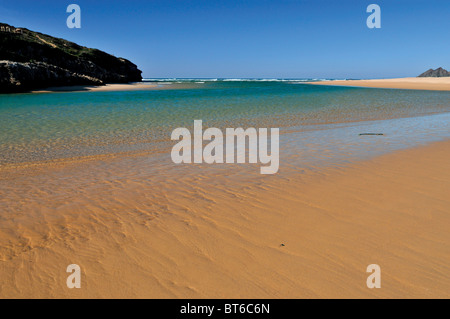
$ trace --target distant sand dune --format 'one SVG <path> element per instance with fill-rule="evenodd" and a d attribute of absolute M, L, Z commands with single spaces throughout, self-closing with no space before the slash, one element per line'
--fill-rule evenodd
<path fill-rule="evenodd" d="M 430 90 L 439 90 L 450 91 L 450 77 L 442 77 L 440 78 L 407 78 L 385 79 L 359 80 L 341 80 L 321 82 L 307 82 L 308 84 L 321 85 L 351 86 L 358 87 L 384 88 L 403 89 Z"/>

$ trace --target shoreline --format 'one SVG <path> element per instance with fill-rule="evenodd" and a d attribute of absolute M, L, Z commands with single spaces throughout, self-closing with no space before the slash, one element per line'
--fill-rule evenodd
<path fill-rule="evenodd" d="M 361 87 L 370 88 L 398 89 L 423 90 L 450 91 L 450 77 L 433 78 L 405 78 L 383 79 L 354 80 L 339 80 L 315 82 L 305 82 L 305 84 L 317 85 L 336 86 Z"/>
<path fill-rule="evenodd" d="M 118 158 L 129 158 L 145 156 L 165 155 L 169 154 L 172 147 L 171 140 L 169 139 L 143 143 L 142 145 L 150 144 L 154 146 L 144 146 L 140 148 L 130 149 L 111 149 L 108 151 L 95 153 L 82 153 L 63 156 L 37 158 L 36 156 L 33 160 L 25 160 L 7 161 L 0 158 L 0 173 L 8 171 L 13 173 L 16 170 L 36 168 L 43 167 L 58 166 L 62 167 L 67 164 L 71 164 L 100 161 Z M 336 135 L 347 134 L 343 132 L 353 127 L 360 127 L 360 129 L 353 133 L 353 137 L 359 136 L 365 133 L 364 130 L 375 131 L 380 131 L 383 136 L 392 138 L 393 134 L 380 127 L 387 125 L 399 125 L 399 121 L 425 121 L 433 117 L 438 118 L 449 116 L 450 112 L 437 112 L 439 113 L 421 114 L 391 118 L 362 119 L 355 121 L 348 121 L 316 123 L 311 123 L 305 126 L 291 126 L 281 127 L 279 134 L 282 142 L 287 143 L 292 140 L 294 135 L 305 134 L 317 132 L 325 132 L 337 130 L 342 130 Z M 286 149 L 294 150 L 295 146 L 290 146 Z M 339 142 L 343 145 L 347 142 L 343 140 Z M 435 140 L 427 140 L 428 143 L 437 141 Z M 381 154 L 376 154 L 369 157 L 378 156 Z M 430 125 L 437 125 L 432 123 L 427 122 Z M 441 119 L 437 121 L 445 121 L 445 119 Z M 391 122 L 396 120 L 396 124 Z M 387 144 L 383 147 L 388 148 Z M 384 124 L 390 122 L 391 124 Z M 440 136 L 445 138 L 447 136 Z M 391 149 L 390 152 L 395 151 Z"/>
<path fill-rule="evenodd" d="M 215 176 L 193 167 L 195 173 L 178 176 L 157 175 L 140 178 L 110 180 L 99 177 L 99 182 L 92 185 L 78 184 L 76 180 L 62 178 L 55 189 L 55 177 L 77 176 L 82 180 L 81 173 L 89 174 L 89 166 L 58 168 L 56 172 L 42 172 L 48 178 L 34 177 L 41 182 L 36 198 L 38 205 L 16 193 L 17 204 L 10 205 L 4 214 L 4 228 L 11 231 L 0 233 L 3 242 L 7 243 L 0 251 L 0 276 L 6 280 L 0 285 L 0 294 L 5 298 L 108 298 L 418 298 L 449 298 L 450 217 L 447 210 L 450 205 L 446 192 L 450 182 L 450 140 L 399 151 L 354 163 L 344 168 L 322 170 L 311 175 L 293 172 L 280 179 L 271 177 L 233 181 L 222 175 Z M 65 287 L 65 266 L 76 262 L 82 268 L 84 289 L 70 290 Z M 382 289 L 368 289 L 365 285 L 367 264 L 380 264 L 382 272 Z"/>
<path fill-rule="evenodd" d="M 137 83 L 115 84 L 107 84 L 103 86 L 85 86 L 81 85 L 75 86 L 70 86 L 52 87 L 44 89 L 37 90 L 33 90 L 27 93 L 47 93 L 70 92 L 100 92 L 123 91 L 146 90 L 156 89 L 159 85 L 149 82 L 135 82 Z"/>
<path fill-rule="evenodd" d="M 399 89 L 420 90 L 445 91 L 450 91 L 450 77 L 445 77 L 437 78 L 431 77 L 427 78 L 409 77 L 404 78 L 382 79 L 348 80 L 332 80 L 312 82 L 303 82 L 302 84 L 316 85 L 335 86 L 357 87 L 368 88 Z M 163 89 L 164 84 L 152 82 L 135 82 L 137 83 L 117 84 L 107 84 L 103 86 L 85 86 L 81 85 L 75 86 L 67 86 L 44 88 L 46 89 L 33 90 L 27 93 L 50 93 L 73 92 L 103 92 L 128 91 Z"/>
<path fill-rule="evenodd" d="M 260 165 L 174 165 L 168 151 L 155 154 L 140 150 L 137 137 L 141 130 L 116 138 L 129 130 L 100 135 L 102 139 L 82 140 L 84 144 L 65 139 L 41 149 L 30 143 L 30 159 L 38 159 L 40 154 L 49 162 L 15 164 L 0 168 L 0 208 L 2 212 L 0 234 L 0 276 L 6 279 L 0 283 L 0 295 L 5 298 L 335 298 L 450 298 L 450 235 L 448 231 L 450 224 L 448 190 L 450 183 L 450 143 L 447 93 L 360 90 L 369 100 L 358 100 L 356 114 L 377 117 L 369 122 L 331 123 L 317 128 L 318 113 L 311 113 L 315 124 L 280 135 L 282 164 L 277 175 L 259 175 Z M 67 127 L 75 120 L 74 113 L 98 116 L 83 105 L 98 99 L 102 103 L 103 94 L 80 96 L 79 107 L 71 107 L 54 118 L 60 121 L 66 115 L 72 115 L 61 127 Z M 66 289 L 67 267 L 70 263 L 80 265 L 82 273 L 82 289 Z M 138 121 L 148 113 L 147 121 L 159 118 L 146 110 L 137 117 L 114 118 L 113 128 L 134 128 L 145 123 Z M 382 273 L 382 290 L 366 288 L 367 268 L 371 263 L 380 265 Z M 52 155 L 88 155 L 90 150 L 108 152 L 110 145 L 118 145 L 119 153 L 51 161 Z M 65 96 L 24 96 L 24 100 L 43 99 L 48 108 L 30 109 L 47 120 L 46 112 L 53 114 L 50 102 Z M 108 115 L 142 111 L 134 108 L 114 109 L 107 105 L 108 112 L 100 112 L 98 124 L 107 124 Z M 400 116 L 411 112 L 402 107 L 402 101 L 418 110 L 437 111 L 440 114 L 409 117 Z M 339 109 L 322 118 L 336 121 L 354 114 L 351 110 Z M 63 131 L 35 124 L 37 133 L 44 131 L 46 135 L 64 137 Z M 270 127 L 276 120 L 286 124 L 279 112 L 276 117 L 264 116 L 264 126 Z M 337 90 L 348 102 L 355 92 L 351 90 Z M 28 148 L 19 149 L 18 153 L 1 153 L 14 160 Z M 360 133 L 380 133 L 384 135 L 360 137 Z M 132 147 L 129 153 L 119 145 L 124 142 Z M 19 116 L 12 116 L 3 123 L 13 123 Z M 301 100 L 301 95 L 292 95 L 291 101 Z M 168 105 L 176 104 L 175 100 L 163 100 Z M 204 104 L 216 112 L 215 105 Z M 129 96 L 119 97 L 131 103 Z M 8 131 L 15 132 L 16 126 L 12 125 Z M 161 127 L 154 132 L 166 132 Z M 98 111 L 93 103 L 91 110 Z M 174 114 L 168 109 L 167 116 Z"/>

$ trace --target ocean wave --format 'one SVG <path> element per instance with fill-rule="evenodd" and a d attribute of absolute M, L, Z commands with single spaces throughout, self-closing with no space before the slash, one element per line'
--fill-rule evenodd
<path fill-rule="evenodd" d="M 291 78 L 144 78 L 143 82 L 173 83 L 195 83 L 202 84 L 208 82 L 275 82 L 298 83 L 308 82 L 325 81 L 331 81 L 337 79 L 315 78 L 303 78 L 299 79 Z"/>

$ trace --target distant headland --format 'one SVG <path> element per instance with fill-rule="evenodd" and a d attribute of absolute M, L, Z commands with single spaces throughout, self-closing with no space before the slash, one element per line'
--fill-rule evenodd
<path fill-rule="evenodd" d="M 141 71 L 131 62 L 122 58 L 118 58 L 99 50 L 84 47 L 69 41 L 33 31 L 23 28 L 17 28 L 0 22 L 0 93 L 24 92 L 49 87 L 80 85 L 104 85 L 110 83 L 125 83 L 142 81 Z"/>
<path fill-rule="evenodd" d="M 424 72 L 420 75 L 417 77 L 422 78 L 441 78 L 450 76 L 450 72 L 442 68 L 437 68 L 436 70 L 430 69 L 429 70 Z"/>
<path fill-rule="evenodd" d="M 450 77 L 450 72 L 449 72 L 441 67 L 438 68 L 434 70 L 432 69 L 430 69 L 418 76 L 419 77 Z"/>

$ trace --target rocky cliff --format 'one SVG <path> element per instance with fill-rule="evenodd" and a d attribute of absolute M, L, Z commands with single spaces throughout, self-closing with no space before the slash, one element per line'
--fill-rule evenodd
<path fill-rule="evenodd" d="M 0 93 L 20 92 L 54 86 L 83 85 L 101 85 L 109 83 L 119 83 L 138 82 L 142 80 L 141 72 L 136 65 L 125 59 L 116 57 L 96 49 L 87 48 L 68 41 L 25 29 L 18 29 L 0 22 Z"/>
<path fill-rule="evenodd" d="M 419 77 L 450 77 L 450 72 L 440 67 L 441 68 L 435 69 L 437 70 L 430 69 L 427 71 L 418 76 Z"/>

